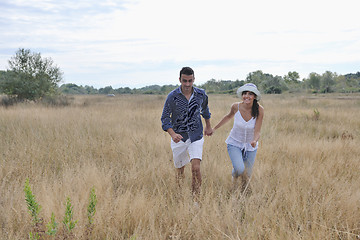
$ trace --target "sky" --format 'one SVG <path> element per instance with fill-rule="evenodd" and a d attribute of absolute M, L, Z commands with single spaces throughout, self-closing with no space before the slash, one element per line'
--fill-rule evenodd
<path fill-rule="evenodd" d="M 99 1 L 83 0 L 42 0 L 0 0 L 0 70 L 8 70 L 8 61 L 19 48 L 29 49 L 33 52 L 41 53 L 42 57 L 51 58 L 64 74 L 61 84 L 68 83 L 99 88 L 108 86 L 138 88 L 151 85 L 179 84 L 179 72 L 182 67 L 189 66 L 195 70 L 195 84 L 201 84 L 211 79 L 220 80 L 245 80 L 249 73 L 259 70 L 273 75 L 284 76 L 290 71 L 297 71 L 302 79 L 308 77 L 311 72 L 322 73 L 329 71 L 339 74 L 355 73 L 360 71 L 360 22 L 358 18 L 358 0 L 192 0 L 103 0 Z"/>

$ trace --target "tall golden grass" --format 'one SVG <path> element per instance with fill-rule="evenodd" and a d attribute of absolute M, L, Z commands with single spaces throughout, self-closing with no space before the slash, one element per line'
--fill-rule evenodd
<path fill-rule="evenodd" d="M 6 108 L 0 107 L 0 239 L 26 239 L 31 229 L 31 220 L 27 210 L 23 188 L 27 177 L 37 201 L 42 207 L 41 215 L 47 224 L 53 211 L 60 228 L 65 211 L 66 198 L 70 196 L 74 209 L 74 217 L 78 222 L 74 230 L 75 239 L 85 239 L 87 218 L 86 211 L 90 189 L 94 186 L 98 201 L 91 239 L 360 239 L 360 99 L 358 95 L 344 96 L 298 96 L 284 95 L 265 95 L 260 103 L 266 108 L 261 138 L 251 181 L 252 193 L 244 195 L 239 191 L 232 191 L 231 178 L 232 166 L 227 154 L 225 140 L 233 124 L 227 124 L 212 136 L 205 138 L 204 151 L 201 167 L 203 182 L 201 190 L 201 208 L 194 206 L 191 195 L 191 174 L 189 166 L 185 168 L 185 183 L 180 190 L 176 184 L 169 135 L 162 131 L 160 119 L 165 96 L 119 96 L 112 98 L 95 96 L 77 97 L 71 107 L 53 108 L 29 104 Z M 213 126 L 229 111 L 231 103 L 239 100 L 232 96 L 210 95 L 209 103 Z"/>

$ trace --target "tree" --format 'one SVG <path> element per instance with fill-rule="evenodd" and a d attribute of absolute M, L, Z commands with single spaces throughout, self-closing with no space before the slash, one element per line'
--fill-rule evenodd
<path fill-rule="evenodd" d="M 161 94 L 167 94 L 179 86 L 177 85 L 163 85 L 161 88 Z"/>
<path fill-rule="evenodd" d="M 51 58 L 42 58 L 40 53 L 33 53 L 28 49 L 20 48 L 12 58 L 8 61 L 9 67 L 6 75 L 1 82 L 1 88 L 2 92 L 19 100 L 36 100 L 42 97 L 55 94 L 56 93 L 57 85 L 62 79 L 63 74 L 59 67 L 56 66 Z"/>
<path fill-rule="evenodd" d="M 85 85 L 85 87 L 84 87 L 87 94 L 97 94 L 98 92 L 99 91 L 92 86 Z"/>
<path fill-rule="evenodd" d="M 298 73 L 295 71 L 291 72 L 288 72 L 288 74 L 284 76 L 284 81 L 287 83 L 298 83 L 299 81 L 299 77 L 300 79 L 299 73 Z"/>
<path fill-rule="evenodd" d="M 104 88 L 100 88 L 99 91 L 100 94 L 110 94 L 114 93 L 114 91 L 112 87 L 113 86 L 107 86 Z"/>
<path fill-rule="evenodd" d="M 3 84 L 2 83 L 4 80 L 7 74 L 7 72 L 5 71 L 0 70 L 0 95 L 2 92 L 2 86 Z"/>
<path fill-rule="evenodd" d="M 271 94 L 274 93 L 276 94 L 283 93 L 281 92 L 288 89 L 282 77 L 280 76 L 275 76 L 275 78 L 272 74 L 264 73 L 260 70 L 247 74 L 249 75 L 246 78 L 246 82 L 250 82 L 255 84 L 262 92 Z"/>
<path fill-rule="evenodd" d="M 269 74 L 265 74 L 260 70 L 258 70 L 248 74 L 245 80 L 248 83 L 252 83 L 259 87 L 263 81 L 267 78 Z"/>
<path fill-rule="evenodd" d="M 326 72 L 322 74 L 321 79 L 321 84 L 322 92 L 327 93 L 332 92 L 333 90 L 332 88 L 335 83 L 335 79 L 337 78 L 337 74 L 330 71 L 326 71 Z"/>
<path fill-rule="evenodd" d="M 283 77 L 284 82 L 286 85 L 290 93 L 291 92 L 300 92 L 303 86 L 303 82 L 299 80 L 300 78 L 300 76 L 298 72 L 294 71 L 292 72 L 288 72 L 288 74 Z"/>
<path fill-rule="evenodd" d="M 345 81 L 344 82 L 344 85 L 341 89 L 342 92 L 360 92 L 360 72 L 358 72 L 354 74 L 353 73 L 347 74 L 343 76 L 345 78 L 341 80 Z"/>
<path fill-rule="evenodd" d="M 278 94 L 282 93 L 283 89 L 286 89 L 286 87 L 281 76 L 277 76 L 273 77 L 274 76 L 270 75 L 269 76 L 265 78 L 263 82 L 261 84 L 262 90 L 263 88 L 264 93 L 271 94 Z"/>
<path fill-rule="evenodd" d="M 69 84 L 64 84 L 60 86 L 59 90 L 61 93 L 70 94 L 86 94 L 88 93 L 86 89 L 84 87 L 80 86 L 77 85 L 72 83 L 67 83 Z"/>
<path fill-rule="evenodd" d="M 309 74 L 309 78 L 307 79 L 306 80 L 308 87 L 314 91 L 316 91 L 317 92 L 320 88 L 320 84 L 321 76 L 318 74 L 314 72 L 313 72 Z"/>

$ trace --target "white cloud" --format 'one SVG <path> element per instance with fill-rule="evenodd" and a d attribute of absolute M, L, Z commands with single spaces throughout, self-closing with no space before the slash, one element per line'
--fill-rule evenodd
<path fill-rule="evenodd" d="M 278 0 L 271 1 L 263 0 L 246 1 L 238 0 L 196 0 L 170 1 L 164 0 L 114 1 L 110 0 L 97 2 L 87 0 L 77 1 L 54 1 L 16 0 L 0 3 L 3 12 L 0 18 L 0 27 L 0 68 L 5 69 L 8 60 L 19 47 L 29 48 L 34 51 L 40 51 L 44 56 L 53 58 L 65 73 L 65 81 L 80 84 L 86 84 L 100 87 L 109 85 L 137 87 L 153 84 L 172 84 L 176 81 L 178 72 L 183 65 L 193 65 L 198 81 L 205 82 L 211 78 L 220 79 L 244 79 L 249 72 L 259 70 L 276 75 L 283 75 L 290 71 L 297 71 L 305 78 L 310 72 L 327 70 L 351 72 L 360 71 L 360 23 L 357 19 L 357 0 L 334 1 L 316 0 L 298 0 L 294 1 Z"/>

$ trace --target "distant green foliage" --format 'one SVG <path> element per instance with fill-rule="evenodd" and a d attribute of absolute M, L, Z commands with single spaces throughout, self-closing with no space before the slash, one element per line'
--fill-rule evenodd
<path fill-rule="evenodd" d="M 107 86 L 104 88 L 100 88 L 99 90 L 99 94 L 113 94 L 114 92 L 114 88 L 113 90 L 112 86 Z"/>
<path fill-rule="evenodd" d="M 68 84 L 64 84 L 59 87 L 59 92 L 66 94 L 100 94 L 104 95 L 115 94 L 113 95 L 120 94 L 166 94 L 168 93 L 179 86 L 180 85 L 166 85 L 162 86 L 156 85 L 147 86 L 142 88 L 136 89 L 132 89 L 128 87 L 114 89 L 110 86 L 104 87 L 105 88 L 95 89 L 94 87 L 86 86 L 79 86 L 75 84 L 70 83 Z"/>
<path fill-rule="evenodd" d="M 9 71 L 0 71 L 0 92 L 11 96 L 15 96 L 19 99 L 26 99 L 33 100 L 41 98 L 42 99 L 57 92 L 68 95 L 91 94 L 111 95 L 128 94 L 155 94 L 166 95 L 180 85 L 152 85 L 140 88 L 136 88 L 122 87 L 115 89 L 111 86 L 107 86 L 103 88 L 97 89 L 92 86 L 84 86 L 71 83 L 63 84 L 58 88 L 57 84 L 62 77 L 62 73 L 58 67 L 52 65 L 53 63 L 51 59 L 42 59 L 39 53 L 31 53 L 30 50 L 20 49 L 9 62 L 11 67 Z M 289 71 L 287 75 L 281 76 L 274 75 L 257 70 L 249 73 L 244 80 L 219 80 L 211 79 L 204 83 L 195 86 L 205 89 L 208 94 L 235 94 L 238 87 L 250 82 L 256 84 L 261 92 L 267 94 L 280 94 L 284 92 L 299 92 L 322 93 L 338 92 L 342 93 L 355 92 L 360 92 L 360 72 L 341 75 L 328 71 L 322 74 L 313 72 L 301 80 L 298 72 L 294 71 Z M 13 104 L 10 97 L 0 102 L 0 103 L 7 106 Z"/>
<path fill-rule="evenodd" d="M 305 91 L 313 93 L 346 92 L 360 92 L 360 72 L 354 74 L 338 75 L 329 71 L 322 74 L 319 74 L 314 72 L 310 73 L 308 77 L 300 80 L 300 75 L 295 71 L 289 71 L 285 76 L 274 76 L 268 73 L 264 73 L 260 70 L 258 70 L 248 74 L 245 80 L 218 80 L 212 79 L 203 84 L 194 86 L 205 89 L 208 94 L 235 94 L 238 87 L 250 82 L 256 84 L 261 92 L 267 94 L 280 94 L 284 92 L 300 92 Z M 157 85 L 152 85 L 137 89 L 131 89 L 127 87 L 123 88 L 114 89 L 110 86 L 97 90 L 93 88 L 91 92 L 86 93 L 85 88 L 90 88 L 87 86 L 84 87 L 73 84 L 67 84 L 60 87 L 61 92 L 68 94 L 153 94 L 167 94 L 180 85 L 165 85 L 161 86 Z"/>
<path fill-rule="evenodd" d="M 59 88 L 59 92 L 66 94 L 80 95 L 85 94 L 98 94 L 99 92 L 100 91 L 91 86 L 79 86 L 75 84 L 71 83 L 67 83 L 69 84 L 62 84 Z"/>
<path fill-rule="evenodd" d="M 214 79 L 212 79 L 203 84 L 202 84 L 197 87 L 205 89 L 207 93 L 230 94 L 235 93 L 236 93 L 237 88 L 245 84 L 243 80 L 242 81 L 236 80 L 237 81 L 223 80 L 217 81 Z"/>
<path fill-rule="evenodd" d="M 297 83 L 299 83 L 299 79 L 300 79 L 299 73 L 298 73 L 294 71 L 292 72 L 288 72 L 288 74 L 284 76 L 284 80 L 286 84 Z"/>
<path fill-rule="evenodd" d="M 212 79 L 203 84 L 194 86 L 205 89 L 208 94 L 235 94 L 238 87 L 250 82 L 256 84 L 261 92 L 267 94 L 280 94 L 284 92 L 300 92 L 305 91 L 313 93 L 347 92 L 360 92 L 360 72 L 354 74 L 338 75 L 329 71 L 322 74 L 319 74 L 314 72 L 310 73 L 308 77 L 301 80 L 299 75 L 296 71 L 288 72 L 288 74 L 284 76 L 274 76 L 268 73 L 264 73 L 260 70 L 258 70 L 248 74 L 245 80 L 237 80 L 233 81 L 229 80 L 218 80 Z M 69 94 L 142 94 L 161 94 L 165 95 L 179 86 L 180 85 L 165 85 L 161 86 L 157 85 L 152 85 L 136 89 L 131 89 L 127 87 L 123 88 L 114 89 L 110 86 L 105 87 L 98 90 L 92 87 L 86 86 L 78 86 L 74 84 L 64 84 L 59 89 L 62 93 Z"/>

